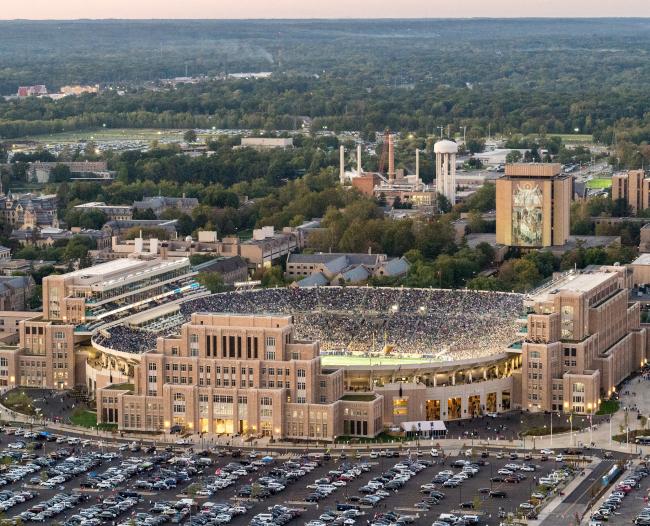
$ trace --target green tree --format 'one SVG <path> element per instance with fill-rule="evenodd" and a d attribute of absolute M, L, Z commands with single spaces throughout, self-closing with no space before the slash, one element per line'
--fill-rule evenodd
<path fill-rule="evenodd" d="M 627 217 L 632 215 L 632 210 L 630 206 L 625 199 L 619 198 L 613 202 L 612 215 L 616 217 Z"/>
<path fill-rule="evenodd" d="M 506 163 L 516 163 L 521 161 L 522 159 L 522 153 L 518 150 L 511 150 L 506 156 Z"/>
<path fill-rule="evenodd" d="M 491 276 L 478 276 L 468 281 L 467 286 L 469 289 L 478 290 L 485 290 L 498 291 L 503 290 L 503 286 L 500 280 L 495 277 Z"/>
<path fill-rule="evenodd" d="M 198 137 L 196 131 L 192 129 L 188 130 L 184 133 L 183 138 L 186 143 L 191 144 L 196 142 Z"/>
<path fill-rule="evenodd" d="M 197 281 L 206 288 L 212 293 L 223 292 L 226 288 L 224 284 L 223 278 L 221 274 L 217 272 L 200 272 L 197 276 Z"/>
<path fill-rule="evenodd" d="M 440 213 L 447 213 L 451 211 L 452 207 L 450 202 L 444 194 L 438 193 L 437 196 L 437 208 Z"/>
<path fill-rule="evenodd" d="M 66 165 L 62 164 L 57 164 L 50 172 L 50 181 L 58 183 L 64 182 L 70 180 L 71 176 L 71 172 L 70 168 Z"/>
<path fill-rule="evenodd" d="M 261 275 L 258 273 L 258 279 L 261 279 L 262 285 L 264 287 L 280 287 L 285 285 L 282 267 L 278 265 L 276 265 L 269 268 L 262 269 Z"/>

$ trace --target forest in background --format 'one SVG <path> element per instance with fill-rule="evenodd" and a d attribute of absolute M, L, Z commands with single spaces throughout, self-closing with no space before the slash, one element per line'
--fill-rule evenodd
<path fill-rule="evenodd" d="M 607 144 L 620 141 L 638 145 L 650 140 L 650 127 L 645 111 L 650 105 L 650 93 L 645 87 L 650 80 L 650 20 L 641 19 L 594 19 L 568 20 L 518 19 L 510 20 L 243 21 L 144 21 L 0 22 L 0 93 L 13 94 L 19 85 L 46 84 L 51 91 L 65 84 L 96 83 L 125 88 L 124 96 L 114 91 L 55 101 L 44 99 L 0 101 L 0 137 L 9 138 L 68 130 L 108 127 L 293 129 L 304 115 L 313 119 L 312 129 L 360 130 L 367 135 L 385 129 L 416 132 L 422 136 L 438 133 L 438 127 L 450 125 L 456 133 L 465 125 L 476 137 L 494 133 L 586 133 Z M 271 79 L 253 81 L 225 79 L 154 92 L 144 85 L 156 79 L 188 75 L 221 76 L 240 71 L 272 71 Z"/>

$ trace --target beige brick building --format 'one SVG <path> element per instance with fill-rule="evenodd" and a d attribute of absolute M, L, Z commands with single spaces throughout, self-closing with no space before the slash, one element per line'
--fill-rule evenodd
<path fill-rule="evenodd" d="M 506 164 L 505 175 L 496 180 L 496 242 L 500 245 L 537 248 L 561 245 L 565 245 L 570 233 L 570 207 L 572 191 L 571 175 L 561 174 L 561 165 L 553 163 Z"/>
<path fill-rule="evenodd" d="M 343 370 L 325 371 L 321 369 L 318 342 L 296 341 L 291 316 L 247 316 L 195 313 L 189 322 L 183 326 L 179 337 L 159 338 L 156 351 L 143 354 L 135 369 L 134 384 L 116 388 L 97 389 L 98 421 L 117 424 L 121 430 L 154 431 L 168 431 L 174 426 L 200 433 L 249 433 L 281 438 L 332 440 L 343 434 L 355 436 L 375 436 L 383 429 L 382 412 L 382 396 L 373 394 L 360 397 L 344 397 Z"/>
<path fill-rule="evenodd" d="M 644 170 L 630 170 L 630 171 L 613 175 L 612 180 L 612 200 L 624 199 L 628 204 L 635 215 L 640 210 L 650 207 L 650 178 L 646 178 Z"/>
<path fill-rule="evenodd" d="M 599 271 L 567 274 L 530 298 L 527 305 L 529 310 L 526 339 L 523 344 L 522 395 L 522 407 L 532 410 L 590 413 L 596 412 L 602 400 L 612 394 L 619 383 L 646 362 L 647 354 L 646 331 L 640 324 L 640 308 L 638 303 L 628 303 L 629 289 L 632 284 L 632 273 L 627 267 L 602 267 Z"/>

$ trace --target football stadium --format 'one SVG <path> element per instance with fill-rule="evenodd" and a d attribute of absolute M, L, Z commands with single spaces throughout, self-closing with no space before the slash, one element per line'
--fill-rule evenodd
<path fill-rule="evenodd" d="M 94 332 L 91 342 L 98 374 L 88 374 L 91 389 L 118 382 L 132 382 L 133 371 L 144 352 L 156 350 L 159 337 L 177 337 L 182 326 L 198 313 L 217 313 L 236 316 L 290 316 L 297 341 L 319 341 L 320 365 L 325 373 L 342 371 L 343 391 L 349 396 L 371 396 L 382 400 L 383 421 L 398 422 L 405 420 L 451 420 L 511 409 L 518 398 L 513 393 L 520 388 L 521 354 L 518 343 L 525 334 L 524 296 L 517 294 L 486 291 L 398 288 L 347 287 L 320 287 L 303 289 L 284 288 L 236 291 L 193 298 L 173 304 L 162 305 L 102 327 Z M 101 378 L 108 371 L 111 379 Z"/>

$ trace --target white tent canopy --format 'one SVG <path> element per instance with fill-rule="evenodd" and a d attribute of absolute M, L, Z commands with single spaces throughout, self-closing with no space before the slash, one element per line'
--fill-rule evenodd
<path fill-rule="evenodd" d="M 425 434 L 443 435 L 447 433 L 447 429 L 445 423 L 439 420 L 430 421 L 424 420 L 414 421 L 401 422 L 400 427 L 406 432 L 418 432 Z"/>

